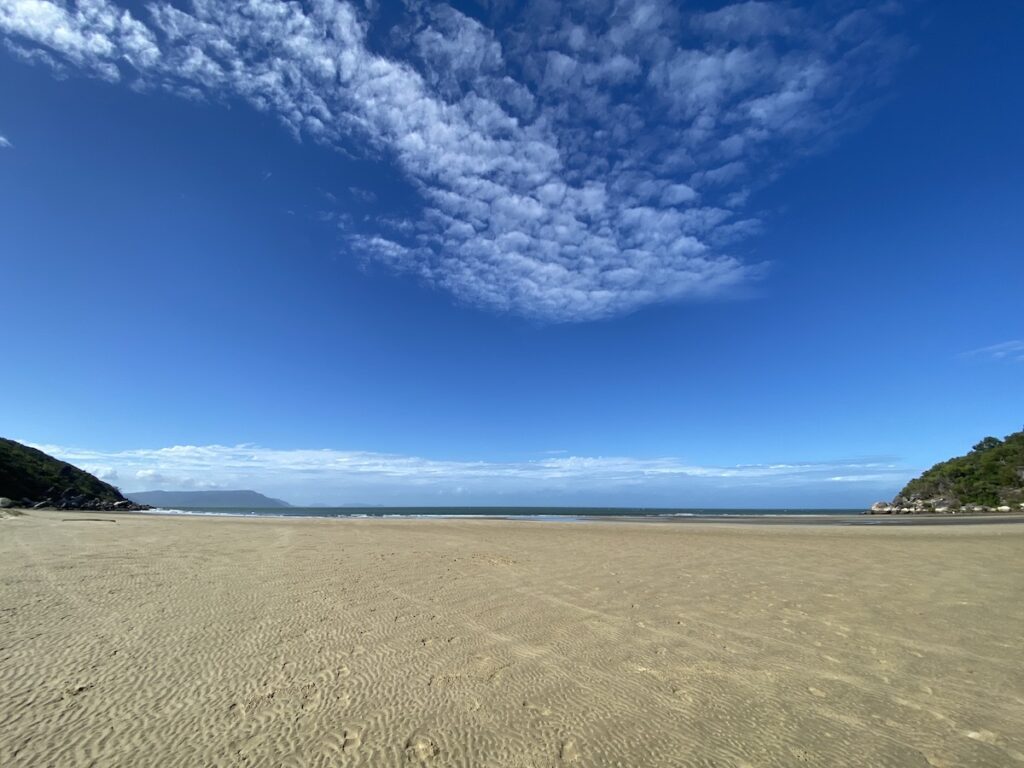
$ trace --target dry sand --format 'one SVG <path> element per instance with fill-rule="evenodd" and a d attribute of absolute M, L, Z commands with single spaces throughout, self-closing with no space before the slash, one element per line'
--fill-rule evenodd
<path fill-rule="evenodd" d="M 34 512 L 0 521 L 0 765 L 197 766 L 215 765 L 378 766 L 1012 766 L 1024 764 L 1024 525 L 874 528 L 685 524 L 590 524 L 433 520 L 252 520 Z"/>

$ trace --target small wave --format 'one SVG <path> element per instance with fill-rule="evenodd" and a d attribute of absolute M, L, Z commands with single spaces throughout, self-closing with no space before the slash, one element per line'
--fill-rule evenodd
<path fill-rule="evenodd" d="M 207 516 L 248 517 L 266 516 L 254 511 L 245 512 L 237 511 L 214 511 L 187 509 L 163 508 L 155 508 L 148 510 L 144 510 L 142 514 L 163 515 Z"/>

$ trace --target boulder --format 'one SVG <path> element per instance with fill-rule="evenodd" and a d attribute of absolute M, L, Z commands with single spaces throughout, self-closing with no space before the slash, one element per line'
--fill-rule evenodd
<path fill-rule="evenodd" d="M 15 506 L 15 502 L 11 499 L 4 497 L 0 497 L 0 508 L 11 508 Z"/>

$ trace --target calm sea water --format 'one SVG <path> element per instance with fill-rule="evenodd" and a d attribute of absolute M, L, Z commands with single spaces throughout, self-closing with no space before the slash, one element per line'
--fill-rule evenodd
<path fill-rule="evenodd" d="M 801 518 L 860 514 L 863 509 L 711 509 L 689 508 L 668 509 L 662 508 L 498 507 L 297 507 L 268 509 L 188 507 L 190 508 L 152 510 L 156 514 L 210 515 L 257 517 L 374 518 L 490 518 L 547 521 L 588 521 L 606 518 L 661 518 L 678 519 L 771 517 L 776 518 Z"/>

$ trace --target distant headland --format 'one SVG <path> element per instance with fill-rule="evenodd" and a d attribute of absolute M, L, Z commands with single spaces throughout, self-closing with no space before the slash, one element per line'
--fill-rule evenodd
<path fill-rule="evenodd" d="M 287 508 L 293 505 L 280 499 L 272 498 L 251 490 L 224 490 L 178 491 L 152 490 L 154 491 L 128 492 L 129 499 L 139 503 L 160 507 L 234 508 L 250 508 L 254 509 L 273 508 Z"/>
<path fill-rule="evenodd" d="M 986 437 L 978 443 L 965 455 L 940 462 L 907 484 L 891 502 L 876 502 L 867 514 L 943 514 L 1024 512 L 1024 430 L 1009 435 L 1002 440 L 994 437 Z"/>

